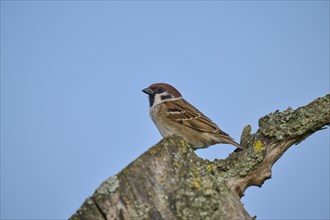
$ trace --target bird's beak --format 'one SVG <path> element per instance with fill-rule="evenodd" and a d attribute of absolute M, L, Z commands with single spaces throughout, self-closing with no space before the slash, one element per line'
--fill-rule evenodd
<path fill-rule="evenodd" d="M 141 91 L 149 95 L 153 95 L 154 93 L 154 91 L 153 90 L 149 88 L 146 88 Z"/>

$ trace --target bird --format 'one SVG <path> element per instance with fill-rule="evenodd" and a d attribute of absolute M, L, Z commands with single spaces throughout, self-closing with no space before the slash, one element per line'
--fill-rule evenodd
<path fill-rule="evenodd" d="M 212 145 L 220 143 L 233 145 L 239 149 L 243 149 L 233 138 L 219 128 L 215 123 L 196 108 L 182 97 L 181 93 L 174 87 L 166 83 L 155 83 L 141 90 L 149 96 L 149 115 L 159 131 L 163 138 L 173 135 L 181 136 L 185 141 L 191 145 L 194 150 L 202 148 L 206 148 Z"/>

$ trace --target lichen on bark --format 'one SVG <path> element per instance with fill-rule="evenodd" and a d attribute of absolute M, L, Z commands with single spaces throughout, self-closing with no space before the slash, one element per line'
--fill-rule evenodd
<path fill-rule="evenodd" d="M 172 136 L 164 139 L 126 167 L 123 171 L 116 175 L 116 179 L 107 180 L 97 189 L 92 197 L 86 202 L 82 206 L 81 210 L 70 219 L 85 219 L 83 210 L 92 202 L 99 210 L 104 219 L 210 219 L 250 219 L 249 215 L 241 205 L 239 199 L 236 194 L 229 189 L 223 181 L 219 181 L 218 171 L 211 162 L 198 157 L 193 150 L 182 138 L 176 136 Z M 108 189 L 117 182 L 120 184 L 114 192 Z"/>

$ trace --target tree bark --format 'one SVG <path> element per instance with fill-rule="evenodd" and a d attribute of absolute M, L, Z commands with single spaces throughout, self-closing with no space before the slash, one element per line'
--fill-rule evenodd
<path fill-rule="evenodd" d="M 263 182 L 271 177 L 271 169 L 273 165 L 292 144 L 298 144 L 315 132 L 330 124 L 330 94 L 315 100 L 309 104 L 294 110 L 290 108 L 282 112 L 278 110 L 259 119 L 259 129 L 255 134 L 251 134 L 251 126 L 247 125 L 243 130 L 241 137 L 241 145 L 246 148 L 240 151 L 236 150 L 225 159 L 211 162 L 198 157 L 189 145 L 182 138 L 175 136 L 167 137 L 151 148 L 116 175 L 109 178 L 100 185 L 92 196 L 85 201 L 75 214 L 71 216 L 70 220 L 139 219 L 238 219 L 253 219 L 244 208 L 240 201 L 246 189 L 251 185 L 262 186 Z"/>

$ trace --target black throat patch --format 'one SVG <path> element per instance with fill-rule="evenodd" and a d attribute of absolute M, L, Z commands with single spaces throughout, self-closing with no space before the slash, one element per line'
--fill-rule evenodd
<path fill-rule="evenodd" d="M 149 107 L 153 106 L 154 100 L 155 99 L 154 95 L 149 95 Z"/>

